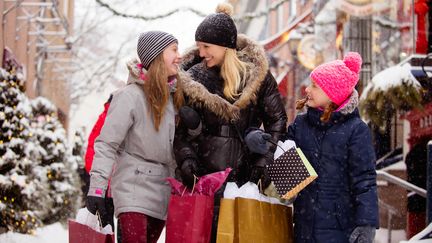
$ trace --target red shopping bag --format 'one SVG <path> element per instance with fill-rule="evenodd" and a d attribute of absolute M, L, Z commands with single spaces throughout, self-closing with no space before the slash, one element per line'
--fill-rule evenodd
<path fill-rule="evenodd" d="M 187 195 L 181 196 L 175 195 L 171 195 L 168 210 L 168 214 L 166 226 L 166 243 L 206 243 L 210 242 L 210 237 L 212 224 L 214 201 L 213 196 L 199 195 Z"/>
<path fill-rule="evenodd" d="M 104 234 L 100 232 L 98 232 L 86 225 L 84 225 L 73 220 L 69 220 L 68 222 L 69 236 L 69 243 L 84 243 L 82 242 L 89 243 L 114 243 L 114 234 Z"/>
<path fill-rule="evenodd" d="M 172 191 L 168 208 L 168 212 L 166 224 L 166 243 L 209 243 L 210 241 L 213 215 L 214 201 L 214 193 L 222 186 L 231 170 L 229 167 L 226 170 L 206 175 L 200 178 L 192 190 L 187 189 L 183 184 L 173 178 L 169 178 L 167 179 L 171 185 Z"/>

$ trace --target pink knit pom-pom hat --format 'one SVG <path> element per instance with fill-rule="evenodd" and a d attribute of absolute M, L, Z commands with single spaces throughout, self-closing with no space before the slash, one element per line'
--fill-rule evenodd
<path fill-rule="evenodd" d="M 310 77 L 327 95 L 331 101 L 338 105 L 340 105 L 350 96 L 354 89 L 359 79 L 359 74 L 361 67 L 362 63 L 362 59 L 359 53 L 355 52 L 349 52 L 345 55 L 343 60 L 337 60 L 322 64 L 317 67 L 311 72 Z"/>

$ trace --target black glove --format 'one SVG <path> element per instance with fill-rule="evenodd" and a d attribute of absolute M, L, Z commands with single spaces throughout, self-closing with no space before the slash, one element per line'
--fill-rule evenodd
<path fill-rule="evenodd" d="M 186 126 L 187 128 L 192 130 L 197 129 L 201 121 L 199 114 L 195 111 L 195 110 L 188 106 L 184 106 L 180 108 L 179 113 L 180 118 Z"/>
<path fill-rule="evenodd" d="M 194 176 L 198 176 L 197 175 L 198 168 L 196 160 L 192 159 L 186 159 L 181 166 L 181 175 L 182 181 L 185 186 L 189 188 L 192 188 L 194 184 Z"/>
<path fill-rule="evenodd" d="M 113 221 L 113 210 L 108 210 L 109 205 L 107 205 L 107 199 L 103 197 L 93 196 L 87 196 L 86 201 L 86 206 L 89 212 L 95 215 L 98 211 L 100 216 L 102 227 L 104 227 L 108 224 L 111 224 Z M 111 226 L 114 227 L 114 225 Z"/>
<path fill-rule="evenodd" d="M 247 134 L 245 138 L 245 142 L 250 151 L 254 153 L 263 154 L 261 155 L 266 154 L 269 150 L 269 145 L 267 144 L 267 140 L 268 140 L 272 137 L 269 133 L 265 133 L 260 129 L 255 129 L 257 130 L 253 130 L 248 133 Z"/>
<path fill-rule="evenodd" d="M 261 180 L 262 189 L 264 190 L 266 188 L 270 185 L 271 181 L 266 167 L 258 166 L 253 166 L 251 169 L 250 177 L 249 181 L 254 183 L 258 185 L 258 181 Z"/>
<path fill-rule="evenodd" d="M 369 226 L 357 226 L 352 232 L 350 236 L 349 241 L 351 243 L 372 243 L 374 242 L 375 234 L 376 230 L 375 227 Z"/>

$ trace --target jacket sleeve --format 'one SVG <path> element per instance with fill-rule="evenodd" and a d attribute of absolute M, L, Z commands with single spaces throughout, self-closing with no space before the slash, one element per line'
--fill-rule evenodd
<path fill-rule="evenodd" d="M 105 192 L 107 188 L 109 178 L 116 160 L 118 150 L 134 121 L 134 104 L 136 103 L 130 95 L 124 92 L 117 92 L 113 97 L 103 126 L 99 136 L 96 139 L 94 146 L 95 154 L 92 167 L 90 173 L 90 185 L 89 196 L 92 192 L 92 189 L 101 189 Z"/>
<path fill-rule="evenodd" d="M 362 226 L 366 225 L 368 226 L 379 227 L 378 220 L 378 203 L 375 166 L 376 161 L 369 128 L 364 122 L 360 122 L 360 124 L 355 127 L 350 139 L 349 150 L 349 163 L 350 187 L 353 202 L 355 207 L 355 220 L 356 226 Z"/>
<path fill-rule="evenodd" d="M 277 84 L 273 76 L 268 72 L 264 81 L 260 89 L 259 95 L 257 103 L 259 107 L 261 119 L 262 120 L 265 132 L 271 134 L 273 143 L 269 144 L 270 148 L 268 153 L 257 157 L 255 164 L 257 166 L 262 166 L 273 163 L 273 159 L 274 153 L 276 149 L 276 145 L 286 131 L 287 116 L 286 115 L 285 109 L 278 90 Z"/>
<path fill-rule="evenodd" d="M 295 137 L 297 122 L 297 116 L 296 118 L 293 123 L 291 123 L 288 127 L 287 132 L 288 133 L 284 134 L 284 140 L 289 140 L 287 139 L 295 141 Z"/>
<path fill-rule="evenodd" d="M 186 159 L 193 159 L 198 162 L 198 157 L 197 157 L 195 149 L 188 137 L 187 129 L 182 122 L 183 121 L 179 121 L 179 123 L 177 127 L 176 128 L 173 147 L 174 147 L 174 153 L 176 162 L 179 168 L 181 166 Z"/>

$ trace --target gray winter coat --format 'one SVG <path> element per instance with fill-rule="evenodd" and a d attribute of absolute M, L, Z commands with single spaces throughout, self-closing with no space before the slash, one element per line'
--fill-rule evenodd
<path fill-rule="evenodd" d="M 155 130 L 150 114 L 145 95 L 141 87 L 143 81 L 139 79 L 139 71 L 136 67 L 137 61 L 127 63 L 130 71 L 128 85 L 114 93 L 103 128 L 94 145 L 95 153 L 93 165 L 90 173 L 91 177 L 90 188 L 107 188 L 108 182 L 111 178 L 111 190 L 115 207 L 115 215 L 125 212 L 138 212 L 156 218 L 165 220 L 170 193 L 170 187 L 166 180 L 167 177 L 174 175 L 175 163 L 173 152 L 173 143 L 175 127 L 175 111 L 171 96 L 158 131 Z"/>

